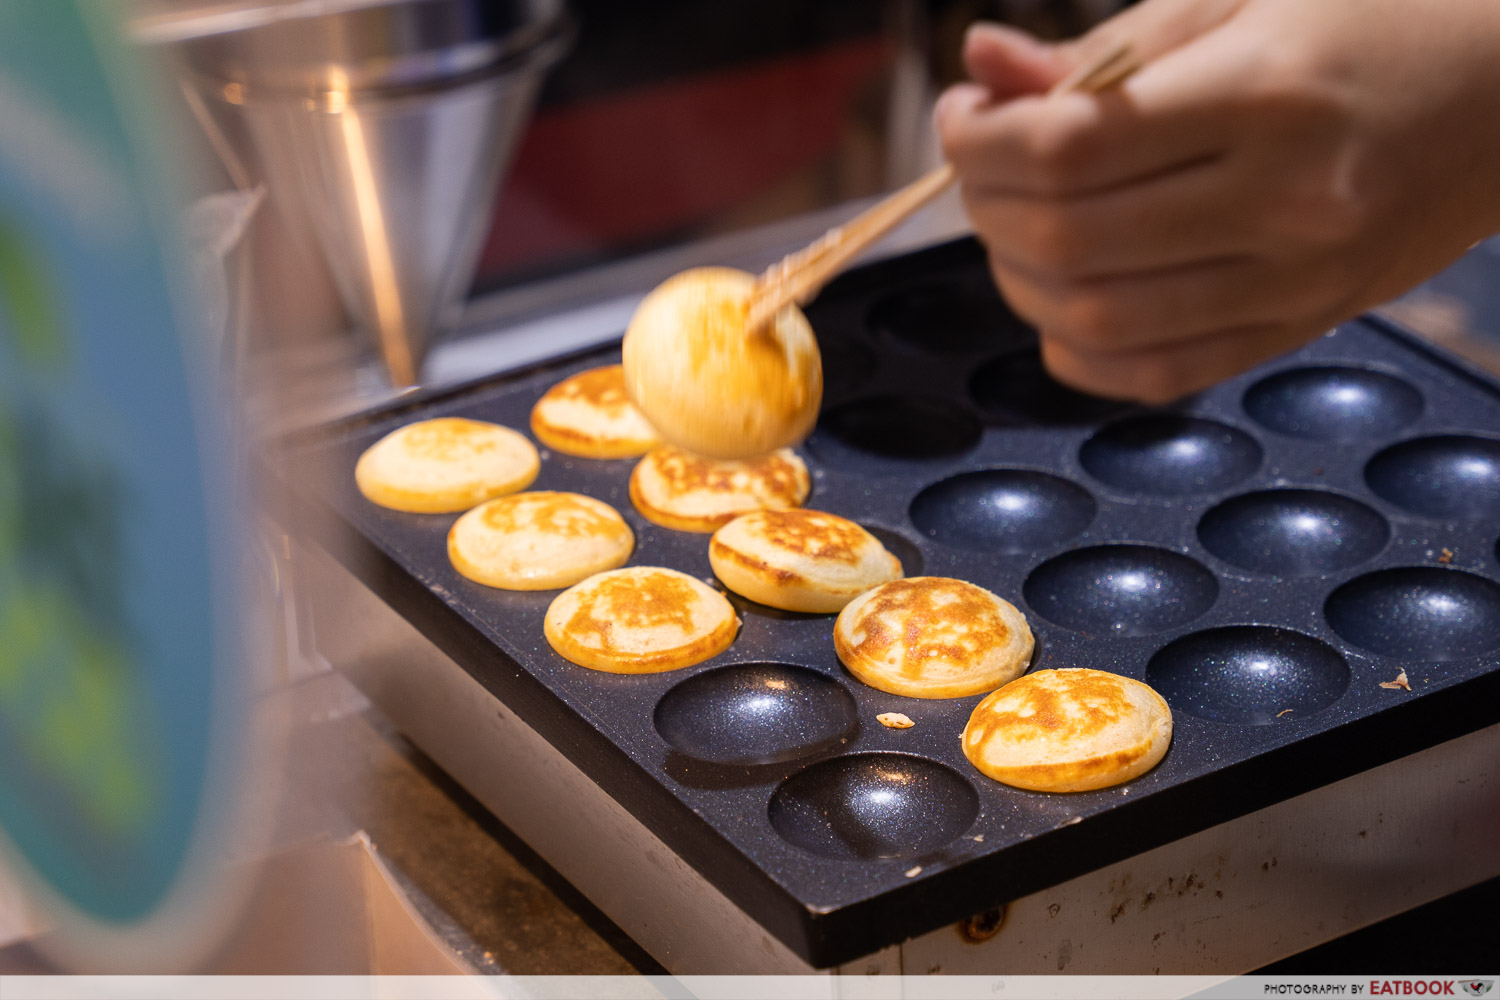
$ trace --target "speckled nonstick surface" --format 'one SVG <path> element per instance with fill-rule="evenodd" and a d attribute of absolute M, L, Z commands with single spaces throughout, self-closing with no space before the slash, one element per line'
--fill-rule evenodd
<path fill-rule="evenodd" d="M 821 425 L 800 450 L 814 476 L 809 503 L 874 528 L 913 573 L 960 577 L 994 590 L 1025 612 L 1038 639 L 1033 668 L 1086 665 L 1149 681 L 1174 707 L 1175 741 L 1161 766 L 1123 787 L 1066 796 L 1017 791 L 981 776 L 962 756 L 958 736 L 979 696 L 940 702 L 902 698 L 864 687 L 839 666 L 830 637 L 834 615 L 784 614 L 732 596 L 745 624 L 730 650 L 694 668 L 642 677 L 596 673 L 561 660 L 542 638 L 542 615 L 555 594 L 492 590 L 459 577 L 446 560 L 444 538 L 456 515 L 407 515 L 370 505 L 354 488 L 352 469 L 362 449 L 406 421 L 458 414 L 525 429 L 533 402 L 564 375 L 618 359 L 618 347 L 602 348 L 401 403 L 297 438 L 291 468 L 304 505 L 346 529 L 350 543 L 331 546 L 368 584 L 742 908 L 815 966 L 832 965 L 1496 721 L 1500 678 L 1500 386 L 1379 319 L 1353 321 L 1305 348 L 1169 409 L 1143 409 L 1077 396 L 1044 376 L 1031 333 L 996 299 L 976 243 L 964 240 L 849 273 L 807 310 L 823 346 L 828 386 Z M 580 491 L 617 506 L 638 536 L 632 565 L 669 565 L 712 582 L 706 536 L 667 531 L 641 519 L 626 495 L 631 462 L 575 459 L 545 452 L 536 488 Z M 916 726 L 888 730 L 876 714 L 904 712 Z M 1405 670 L 1412 691 L 1379 687 Z"/>

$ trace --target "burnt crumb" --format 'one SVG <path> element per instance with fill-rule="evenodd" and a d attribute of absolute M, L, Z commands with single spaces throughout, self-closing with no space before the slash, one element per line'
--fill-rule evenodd
<path fill-rule="evenodd" d="M 1049 917 L 1056 917 L 1060 911 L 1060 904 L 1054 903 L 1047 906 Z"/>
<path fill-rule="evenodd" d="M 1186 878 L 1181 886 L 1177 891 L 1177 895 L 1180 897 L 1191 891 L 1196 892 L 1206 888 L 1206 883 L 1195 873 L 1190 873 Z"/>
<path fill-rule="evenodd" d="M 1152 939 L 1152 943 L 1155 944 L 1163 937 L 1165 932 L 1158 932 L 1153 935 Z"/>
<path fill-rule="evenodd" d="M 1156 900 L 1156 893 L 1152 891 L 1148 891 L 1145 895 L 1140 906 L 1141 911 L 1144 911 L 1150 907 Z"/>
<path fill-rule="evenodd" d="M 1357 836 L 1361 838 L 1367 838 L 1368 834 L 1368 830 L 1363 829 L 1357 832 Z"/>
<path fill-rule="evenodd" d="M 1224 894 L 1222 890 L 1215 890 L 1214 895 L 1215 899 L 1224 899 Z"/>
<path fill-rule="evenodd" d="M 1109 914 L 1109 919 L 1112 924 L 1123 914 L 1127 906 L 1128 901 L 1122 901 L 1113 908 Z"/>

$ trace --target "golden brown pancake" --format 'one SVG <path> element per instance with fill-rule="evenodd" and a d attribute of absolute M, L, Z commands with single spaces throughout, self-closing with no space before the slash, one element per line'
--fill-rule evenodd
<path fill-rule="evenodd" d="M 547 640 L 560 655 L 574 663 L 597 670 L 619 673 L 646 673 L 673 670 L 696 664 L 720 653 L 732 643 L 740 623 L 724 596 L 696 579 L 678 571 L 659 567 L 633 567 L 597 574 L 563 592 L 552 603 L 545 616 L 544 630 Z"/>
<path fill-rule="evenodd" d="M 630 481 L 630 497 L 641 514 L 653 522 L 678 531 L 711 532 L 741 514 L 760 509 L 785 509 L 799 507 L 810 491 L 810 479 L 804 462 L 787 448 L 762 457 L 741 461 L 715 460 L 694 455 L 669 445 L 650 451 L 634 468 Z"/>
<path fill-rule="evenodd" d="M 716 575 L 730 590 L 766 605 L 790 611 L 825 613 L 840 611 L 850 600 L 874 586 L 902 577 L 901 563 L 877 539 L 858 524 L 826 512 L 796 509 L 755 511 L 738 517 L 718 529 L 710 542 L 709 557 Z"/>
<path fill-rule="evenodd" d="M 885 583 L 855 598 L 843 609 L 834 625 L 835 648 L 842 663 L 862 682 L 889 693 L 921 698 L 957 698 L 993 690 L 1023 673 L 1033 650 L 1033 637 L 1023 616 L 1015 607 L 987 590 L 961 580 L 939 577 L 914 577 Z"/>
<path fill-rule="evenodd" d="M 612 365 L 587 370 L 564 380 L 551 388 L 536 403 L 530 417 L 531 431 L 542 444 L 564 454 L 597 459 L 635 458 L 661 443 L 660 437 L 628 397 L 625 389 L 622 365 Z"/>
<path fill-rule="evenodd" d="M 804 315 L 795 305 L 783 309 L 765 331 L 749 336 L 745 328 L 753 275 L 728 268 L 697 268 L 670 278 L 646 296 L 629 322 L 623 345 L 624 380 L 631 398 L 666 440 L 696 454 L 725 459 L 752 458 L 798 442 L 813 428 L 822 396 L 822 368 L 817 342 Z"/>
<path fill-rule="evenodd" d="M 421 421 L 394 430 L 366 450 L 356 464 L 355 479 L 362 494 L 372 502 L 396 510 L 421 513 L 442 513 L 466 510 L 485 500 L 522 490 L 536 478 L 540 462 L 536 448 L 520 433 L 500 425 L 450 416 Z"/>
<path fill-rule="evenodd" d="M 463 576 L 487 586 L 515 590 L 542 590 L 569 586 L 598 572 L 619 567 L 627 561 L 634 547 L 634 534 L 614 508 L 596 499 L 569 492 L 540 491 L 515 494 L 486 502 L 460 517 L 448 532 L 448 551 L 451 563 Z"/>
<path fill-rule="evenodd" d="M 1145 683 L 1103 671 L 1078 668 L 1038 670 L 997 690 L 977 705 L 962 736 L 962 750 L 978 770 L 995 780 L 1024 789 L 1052 792 L 1075 792 L 1103 788 L 1129 781 L 1152 769 L 1166 753 L 1172 736 L 1172 712 L 1161 696 Z"/>

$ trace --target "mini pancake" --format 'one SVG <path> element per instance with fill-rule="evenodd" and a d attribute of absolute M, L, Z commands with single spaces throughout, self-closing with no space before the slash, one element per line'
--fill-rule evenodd
<path fill-rule="evenodd" d="M 446 513 L 466 510 L 484 501 L 526 488 L 536 477 L 541 463 L 535 447 L 520 433 L 497 424 L 452 417 L 414 422 L 388 434 L 365 451 L 356 464 L 355 479 L 362 494 L 373 503 L 400 511 L 422 513 Z"/>
<path fill-rule="evenodd" d="M 835 647 L 840 660 L 860 681 L 886 692 L 918 698 L 957 698 L 990 691 L 1024 673 L 1033 649 L 1033 636 L 1019 610 L 989 591 L 964 581 L 939 577 L 913 577 L 882 584 L 853 599 L 840 614 L 834 626 Z"/>
<path fill-rule="evenodd" d="M 534 406 L 530 419 L 531 431 L 542 444 L 564 454 L 595 459 L 636 458 L 662 442 L 659 436 L 626 394 L 622 365 L 611 365 L 587 370 L 562 381 L 547 391 Z"/>
<path fill-rule="evenodd" d="M 659 567 L 633 567 L 597 574 L 563 592 L 552 603 L 545 614 L 544 633 L 554 650 L 571 662 L 597 670 L 618 673 L 653 673 L 684 668 L 715 656 L 731 645 L 740 623 L 725 596 L 696 579 L 678 571 Z"/>
<path fill-rule="evenodd" d="M 457 520 L 448 534 L 448 553 L 453 566 L 465 577 L 488 586 L 513 590 L 538 590 L 568 587 L 596 573 L 624 565 L 634 548 L 634 534 L 614 507 L 589 497 L 569 492 L 539 491 L 520 493 L 491 500 L 469 511 Z"/>
<path fill-rule="evenodd" d="M 1149 771 L 1163 758 L 1169 746 L 1173 727 L 1171 710 L 1158 693 L 1142 682 L 1103 671 L 1076 668 L 1038 670 L 997 690 L 976 705 L 962 737 L 963 752 L 980 772 L 1007 785 L 1036 791 L 1079 792 L 1121 784 Z"/>
<path fill-rule="evenodd" d="M 741 515 L 717 530 L 710 541 L 709 558 L 715 573 L 729 589 L 759 603 L 784 610 L 820 613 L 837 612 L 865 590 L 903 576 L 901 562 L 859 524 L 826 512 L 807 510 L 763 510 Z"/>
<path fill-rule="evenodd" d="M 654 523 L 680 531 L 711 532 L 740 515 L 758 509 L 788 509 L 800 506 L 810 492 L 810 479 L 804 462 L 788 448 L 761 457 L 742 461 L 718 460 L 700 457 L 669 445 L 650 451 L 634 468 L 630 481 L 630 497 L 640 513 Z"/>
<path fill-rule="evenodd" d="M 696 268 L 671 277 L 648 294 L 632 316 L 623 341 L 623 363 L 626 387 L 635 403 L 666 440 L 697 454 L 724 459 L 746 459 L 797 443 L 813 428 L 824 388 L 819 348 L 807 319 L 795 305 L 782 309 L 764 331 L 751 335 L 745 331 L 754 276 L 738 270 L 717 268 Z"/>

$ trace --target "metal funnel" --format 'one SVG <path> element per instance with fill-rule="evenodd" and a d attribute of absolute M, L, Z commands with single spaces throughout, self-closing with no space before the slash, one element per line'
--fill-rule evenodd
<path fill-rule="evenodd" d="M 264 0 L 256 4 L 202 9 L 135 25 L 137 35 L 149 40 L 180 43 L 216 148 L 240 178 L 264 179 L 283 215 L 311 227 L 350 314 L 369 332 L 395 386 L 416 385 L 428 345 L 456 310 L 471 281 L 502 171 L 531 111 L 544 70 L 560 53 L 566 32 L 562 0 Z"/>

